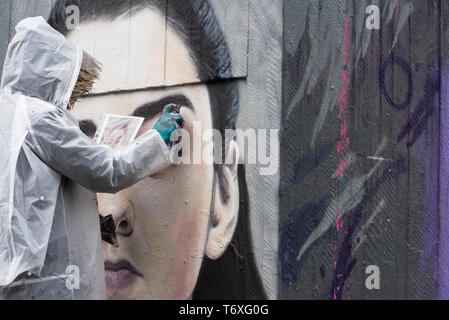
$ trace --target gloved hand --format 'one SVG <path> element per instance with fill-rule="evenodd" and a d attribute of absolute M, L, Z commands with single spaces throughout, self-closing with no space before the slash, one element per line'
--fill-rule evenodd
<path fill-rule="evenodd" d="M 170 138 L 172 133 L 176 130 L 184 127 L 184 120 L 179 112 L 180 106 L 174 104 L 170 104 L 165 106 L 160 119 L 156 123 L 153 128 L 154 129 L 159 132 L 162 137 L 167 144 L 170 142 Z"/>

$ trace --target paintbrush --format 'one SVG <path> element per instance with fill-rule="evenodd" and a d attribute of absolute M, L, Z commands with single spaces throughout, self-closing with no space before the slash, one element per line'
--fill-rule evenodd
<path fill-rule="evenodd" d="M 101 69 L 101 64 L 91 56 L 85 52 L 83 52 L 83 58 L 78 78 L 71 96 L 67 109 L 71 110 L 78 99 L 84 95 L 88 94 L 92 89 L 95 82 L 99 77 Z"/>

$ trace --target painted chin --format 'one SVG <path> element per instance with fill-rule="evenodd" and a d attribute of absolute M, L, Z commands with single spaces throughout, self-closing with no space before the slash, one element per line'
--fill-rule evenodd
<path fill-rule="evenodd" d="M 113 263 L 109 261 L 105 261 L 105 276 L 108 295 L 113 295 L 133 285 L 139 278 L 143 279 L 143 275 L 134 268 L 129 262 L 125 260 L 118 261 L 120 262 Z"/>

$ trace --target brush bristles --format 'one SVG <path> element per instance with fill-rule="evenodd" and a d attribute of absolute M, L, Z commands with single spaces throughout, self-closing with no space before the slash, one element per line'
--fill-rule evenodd
<path fill-rule="evenodd" d="M 92 89 L 94 82 L 98 79 L 101 69 L 100 64 L 92 57 L 88 53 L 83 52 L 83 59 L 79 75 L 75 86 L 70 99 L 68 109 L 72 109 L 77 100 L 82 96 L 89 93 Z"/>

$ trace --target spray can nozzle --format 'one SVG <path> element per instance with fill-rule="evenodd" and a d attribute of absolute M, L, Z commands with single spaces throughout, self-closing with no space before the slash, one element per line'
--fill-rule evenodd
<path fill-rule="evenodd" d="M 174 104 L 170 104 L 172 105 L 169 105 L 169 112 L 175 114 L 180 114 L 181 105 Z"/>

